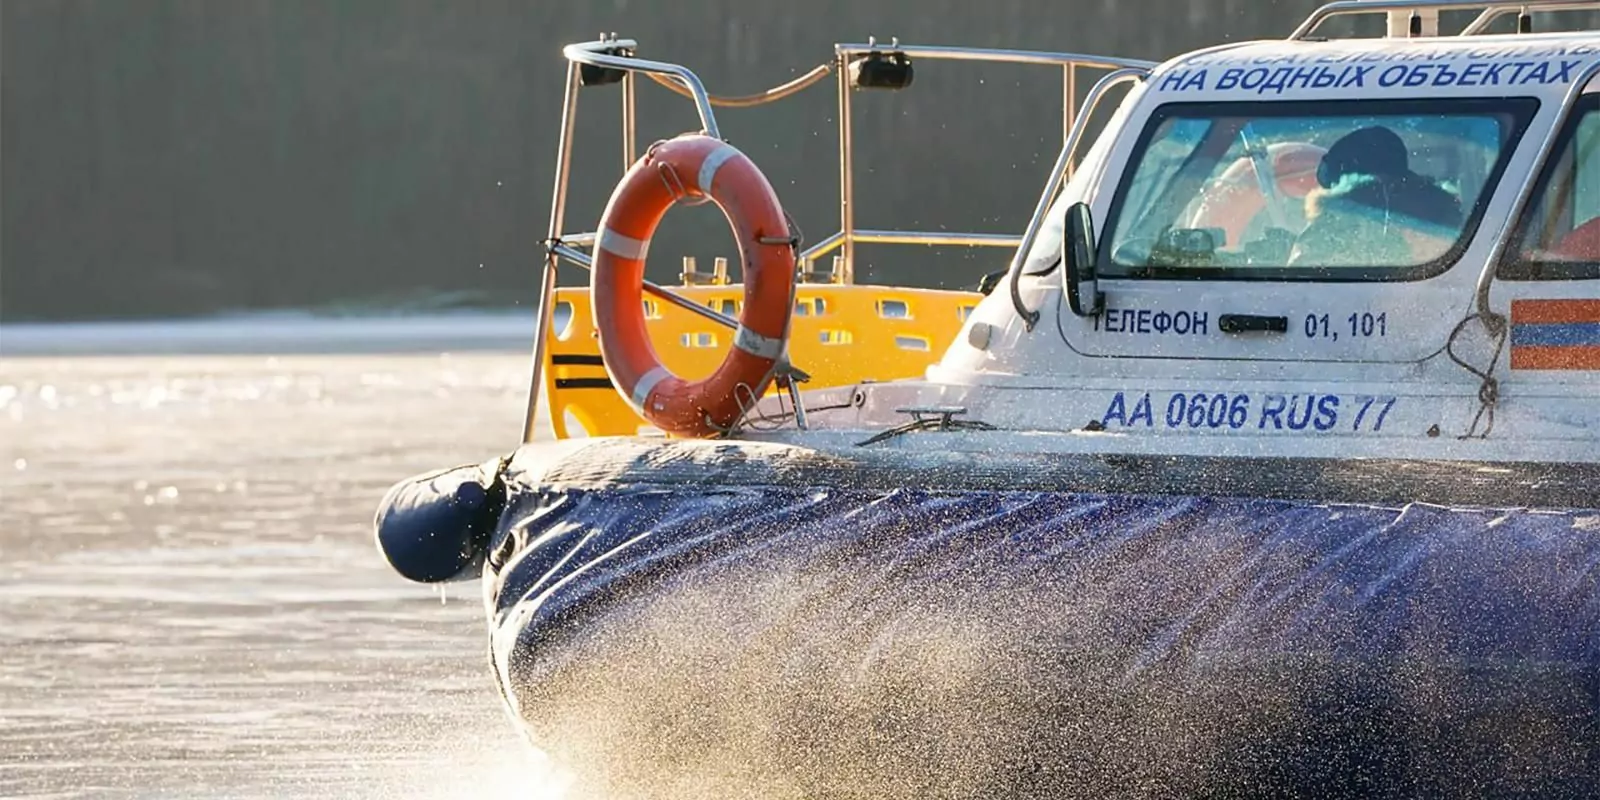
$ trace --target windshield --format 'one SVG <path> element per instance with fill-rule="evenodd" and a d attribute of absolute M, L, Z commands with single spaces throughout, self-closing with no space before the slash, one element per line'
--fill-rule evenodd
<path fill-rule="evenodd" d="M 1440 273 L 1459 255 L 1538 101 L 1514 99 L 1391 102 L 1245 103 L 1164 106 L 1151 118 L 1116 197 L 1101 250 L 1100 274 L 1109 277 L 1341 280 L 1412 280 Z"/>

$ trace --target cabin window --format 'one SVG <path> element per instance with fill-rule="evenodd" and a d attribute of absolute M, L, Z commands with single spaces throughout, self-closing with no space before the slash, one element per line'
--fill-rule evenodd
<path fill-rule="evenodd" d="M 889 319 L 909 319 L 911 316 L 908 303 L 902 300 L 894 299 L 881 299 L 876 301 L 876 310 L 879 317 Z"/>
<path fill-rule="evenodd" d="M 1535 190 L 1526 214 L 1522 218 L 1507 249 L 1508 257 L 1499 267 L 1498 277 L 1509 280 L 1555 280 L 1600 279 L 1600 97 L 1588 95 L 1580 100 L 1574 116 L 1558 141 Z"/>
<path fill-rule="evenodd" d="M 1509 157 L 1539 103 L 1527 98 L 1171 104 L 1157 108 L 1141 135 L 1129 167 L 1117 191 L 1100 241 L 1099 266 L 1102 276 L 1114 278 L 1347 281 L 1419 280 L 1445 272 L 1466 247 Z"/>

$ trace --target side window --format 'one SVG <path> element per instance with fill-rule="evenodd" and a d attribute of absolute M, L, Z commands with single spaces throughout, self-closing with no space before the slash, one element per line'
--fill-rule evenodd
<path fill-rule="evenodd" d="M 1508 259 L 1499 266 L 1498 277 L 1507 280 L 1561 280 L 1600 279 L 1600 101 L 1592 95 L 1583 99 L 1577 122 L 1565 132 L 1556 154 L 1535 189 L 1534 200 L 1518 227 L 1508 251 Z"/>

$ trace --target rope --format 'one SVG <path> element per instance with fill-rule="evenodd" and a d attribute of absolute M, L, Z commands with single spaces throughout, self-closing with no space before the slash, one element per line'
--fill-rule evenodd
<path fill-rule="evenodd" d="M 753 389 L 741 381 L 733 387 L 734 398 L 740 409 L 740 413 L 730 425 L 726 427 L 717 424 L 703 408 L 699 409 L 705 424 L 714 430 L 722 437 L 730 437 L 746 427 L 763 432 L 776 431 L 781 425 L 783 419 L 793 415 L 789 411 L 771 419 L 759 410 L 759 399 L 755 397 Z M 779 399 L 780 410 L 784 410 L 783 396 L 780 392 Z M 757 415 L 751 420 L 752 411 Z"/>
<path fill-rule="evenodd" d="M 1445 353 L 1454 363 L 1481 379 L 1478 393 L 1479 407 L 1467 432 L 1458 438 L 1463 440 L 1471 438 L 1487 438 L 1493 429 L 1499 393 L 1498 380 L 1492 373 L 1502 354 L 1507 337 L 1508 329 L 1505 318 L 1497 314 L 1485 314 L 1478 312 L 1463 318 L 1452 331 L 1446 342 Z M 1481 319 L 1495 341 L 1494 353 L 1486 369 L 1481 369 L 1468 363 L 1454 352 L 1454 341 L 1471 321 Z M 1482 432 L 1478 432 L 1479 423 L 1486 424 Z"/>
<path fill-rule="evenodd" d="M 833 64 L 825 63 L 788 82 L 755 94 L 739 96 L 727 96 L 707 95 L 712 106 L 730 108 L 744 108 L 758 106 L 784 99 L 808 88 L 829 75 L 833 70 Z M 688 99 L 693 99 L 693 94 L 688 88 L 669 77 L 653 73 L 645 73 L 656 83 Z"/>
<path fill-rule="evenodd" d="M 784 421 L 793 415 L 787 408 L 785 401 L 787 392 L 780 391 L 777 396 L 780 415 L 770 418 L 760 407 L 759 398 L 755 397 L 753 389 L 741 382 L 734 387 L 735 398 L 741 409 L 741 415 L 735 426 L 744 425 L 759 432 L 772 432 L 782 427 Z"/>
<path fill-rule="evenodd" d="M 804 235 L 803 231 L 790 213 L 784 209 L 784 214 L 790 235 L 787 242 L 795 252 L 797 258 L 803 251 L 804 239 Z"/>
<path fill-rule="evenodd" d="M 735 434 L 745 427 L 761 432 L 770 432 L 782 428 L 784 424 L 797 416 L 787 402 L 787 392 L 781 392 L 777 395 L 779 406 L 779 413 L 771 414 L 762 411 L 752 388 L 742 383 L 735 386 L 735 397 L 741 408 L 741 415 L 731 426 L 724 428 L 715 424 L 706 416 L 707 423 L 725 437 Z M 806 408 L 808 413 L 856 408 L 864 404 L 865 396 L 858 385 L 852 392 L 849 401 Z"/>

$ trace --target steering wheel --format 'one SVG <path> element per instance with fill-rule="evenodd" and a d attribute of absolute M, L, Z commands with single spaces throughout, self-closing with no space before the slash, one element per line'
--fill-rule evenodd
<path fill-rule="evenodd" d="M 1114 249 L 1112 255 L 1113 261 L 1120 265 L 1141 267 L 1150 266 L 1150 258 L 1159 242 L 1159 237 L 1148 236 L 1131 237 L 1120 244 Z"/>

